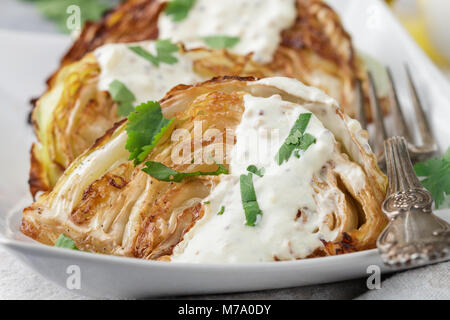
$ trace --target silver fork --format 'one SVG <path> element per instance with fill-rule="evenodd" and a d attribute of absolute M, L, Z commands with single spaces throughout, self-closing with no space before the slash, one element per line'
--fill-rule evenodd
<path fill-rule="evenodd" d="M 405 139 L 397 136 L 386 140 L 385 147 L 386 162 L 389 184 L 386 198 L 382 205 L 382 209 L 391 221 L 378 238 L 377 246 L 385 263 L 391 266 L 399 267 L 411 265 L 421 265 L 450 259 L 450 224 L 434 215 L 431 208 L 433 200 L 431 195 L 420 183 L 412 167 Z"/>
<path fill-rule="evenodd" d="M 410 152 L 414 160 L 425 160 L 437 152 L 437 145 L 428 124 L 419 96 L 408 67 L 406 65 L 406 71 L 417 121 L 423 145 L 418 146 L 413 144 L 412 139 L 404 118 L 391 71 L 387 69 L 388 76 L 389 100 L 396 128 L 396 133 L 402 137 L 392 137 L 388 139 L 381 109 L 372 75 L 369 73 L 369 95 L 373 113 L 375 132 L 375 138 L 372 143 L 378 158 L 381 167 L 387 166 L 389 185 L 385 201 L 383 202 L 382 209 L 391 221 L 378 238 L 377 245 L 383 260 L 387 265 L 398 267 L 413 265 L 421 265 L 450 259 L 450 225 L 433 214 L 431 208 L 433 200 L 431 195 L 420 183 L 412 167 Z M 367 125 L 364 102 L 362 96 L 361 84 L 359 83 L 360 96 L 359 105 L 359 119 L 365 129 Z"/>
<path fill-rule="evenodd" d="M 389 91 L 388 98 L 393 117 L 395 132 L 398 136 L 402 136 L 406 138 L 410 155 L 413 162 L 428 159 L 438 151 L 438 147 L 432 133 L 422 104 L 416 87 L 413 80 L 409 67 L 405 65 L 411 99 L 414 109 L 416 119 L 422 144 L 418 145 L 414 144 L 413 139 L 408 129 L 399 100 L 391 69 L 387 68 L 388 80 L 387 86 Z M 372 145 L 377 156 L 380 167 L 385 167 L 384 146 L 384 142 L 388 137 L 384 122 L 379 99 L 377 97 L 377 91 L 373 77 L 371 73 L 368 74 L 369 84 L 369 94 L 370 104 L 372 108 L 373 120 L 376 133 L 372 142 Z M 362 97 L 361 83 L 358 84 L 360 95 L 358 113 L 358 119 L 361 123 L 363 128 L 367 130 L 367 124 L 364 99 Z"/>

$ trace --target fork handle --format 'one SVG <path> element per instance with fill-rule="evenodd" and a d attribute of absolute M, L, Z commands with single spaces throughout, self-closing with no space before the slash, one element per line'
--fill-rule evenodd
<path fill-rule="evenodd" d="M 389 180 L 389 184 L 387 193 L 387 197 L 383 205 L 383 210 L 391 219 L 401 212 L 413 209 L 417 209 L 426 212 L 431 212 L 431 208 L 433 200 L 431 194 L 422 186 L 415 173 L 409 156 L 408 149 L 405 138 L 397 136 L 389 138 L 385 142 L 385 150 L 387 171 Z"/>

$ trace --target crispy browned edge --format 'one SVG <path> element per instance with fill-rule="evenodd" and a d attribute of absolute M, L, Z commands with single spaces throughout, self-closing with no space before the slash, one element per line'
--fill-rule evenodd
<path fill-rule="evenodd" d="M 105 13 L 99 21 L 94 22 L 90 21 L 86 22 L 78 38 L 62 58 L 60 68 L 72 62 L 79 60 L 87 53 L 106 43 L 131 42 L 156 39 L 158 35 L 157 22 L 158 17 L 161 11 L 165 8 L 166 4 L 155 0 L 129 0 L 119 4 L 117 7 Z M 54 78 L 54 74 L 48 79 L 47 84 L 50 85 Z"/>
<path fill-rule="evenodd" d="M 156 39 L 158 35 L 157 21 L 159 15 L 167 5 L 156 0 L 129 0 L 120 4 L 115 8 L 108 12 L 97 22 L 87 22 L 78 38 L 61 60 L 60 68 L 72 62 L 79 60 L 87 53 L 106 43 L 131 42 Z M 290 28 L 282 32 L 282 40 L 281 45 L 293 49 L 310 49 L 325 58 L 332 60 L 339 66 L 350 65 L 353 71 L 357 72 L 357 61 L 352 47 L 349 56 L 345 58 L 335 50 L 332 43 L 320 24 L 313 19 L 314 13 L 306 9 L 313 5 L 327 10 L 331 18 L 329 22 L 333 24 L 342 36 L 351 43 L 351 37 L 344 29 L 336 12 L 321 0 L 297 0 L 297 18 L 295 24 Z M 46 81 L 49 88 L 54 80 L 57 71 Z"/>
<path fill-rule="evenodd" d="M 348 60 L 342 58 L 335 49 L 332 44 L 329 37 L 320 26 L 316 26 L 311 16 L 311 11 L 306 8 L 314 4 L 321 7 L 321 9 L 326 9 L 327 13 L 332 17 L 329 23 L 332 23 L 343 37 L 351 44 L 351 35 L 344 29 L 339 16 L 331 7 L 321 0 L 297 0 L 297 18 L 294 26 L 287 30 L 283 31 L 281 45 L 295 49 L 309 49 L 323 57 L 332 60 L 338 65 L 350 65 L 353 71 L 357 72 L 357 61 L 353 46 L 350 47 Z"/>

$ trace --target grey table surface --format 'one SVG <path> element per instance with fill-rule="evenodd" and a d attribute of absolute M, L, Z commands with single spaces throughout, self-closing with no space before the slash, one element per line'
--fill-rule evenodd
<path fill-rule="evenodd" d="M 365 299 L 406 299 L 410 298 L 423 299 L 450 299 L 450 294 L 450 262 L 384 277 L 380 290 L 368 290 L 365 278 L 329 284 L 286 289 L 233 294 L 185 297 L 189 299 L 352 299 L 356 298 Z M 59 287 L 31 271 L 13 256 L 2 248 L 0 248 L 0 299 L 88 299 L 88 298 Z M 0 0 L 0 29 L 53 33 L 57 34 L 58 30 L 55 25 L 42 17 L 32 3 L 19 0 Z"/>

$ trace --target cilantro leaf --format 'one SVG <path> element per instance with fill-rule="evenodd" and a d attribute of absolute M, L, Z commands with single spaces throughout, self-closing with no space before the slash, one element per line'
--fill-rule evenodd
<path fill-rule="evenodd" d="M 446 201 L 446 200 L 450 195 L 450 147 L 446 152 L 442 158 L 434 158 L 430 159 L 425 162 L 419 162 L 413 167 L 418 177 L 425 177 L 421 182 L 424 187 L 431 193 L 434 199 L 435 203 L 436 209 L 439 209 Z"/>
<path fill-rule="evenodd" d="M 302 138 L 302 132 L 298 131 L 300 130 L 296 130 L 286 138 L 285 143 L 288 144 L 296 145 L 296 144 L 300 143 L 300 139 Z"/>
<path fill-rule="evenodd" d="M 445 153 L 444 152 L 443 158 L 444 160 L 450 162 L 450 149 L 449 147 Z"/>
<path fill-rule="evenodd" d="M 258 216 L 262 216 L 262 212 L 259 207 L 257 200 L 255 191 L 253 183 L 253 176 L 251 172 L 247 175 L 243 174 L 240 177 L 240 187 L 241 199 L 245 214 L 246 218 L 246 226 L 256 226 Z"/>
<path fill-rule="evenodd" d="M 165 12 L 167 16 L 171 16 L 172 21 L 177 22 L 184 20 L 188 15 L 189 11 L 191 10 L 195 3 L 195 0 L 173 0 L 168 3 L 168 4 L 165 10 Z"/>
<path fill-rule="evenodd" d="M 152 63 L 154 65 L 158 67 L 159 66 L 159 62 L 158 58 L 153 55 L 149 52 L 140 46 L 128 46 L 128 50 L 129 49 L 134 52 L 138 55 Z"/>
<path fill-rule="evenodd" d="M 109 92 L 112 98 L 118 105 L 118 115 L 121 117 L 127 117 L 130 113 L 134 111 L 133 103 L 136 99 L 134 95 L 123 83 L 118 80 L 113 80 L 109 85 Z"/>
<path fill-rule="evenodd" d="M 234 47 L 240 40 L 240 38 L 239 37 L 235 37 L 222 35 L 217 35 L 215 36 L 207 36 L 202 38 L 202 39 L 210 48 L 215 49 L 225 49 Z"/>
<path fill-rule="evenodd" d="M 121 102 L 123 103 L 119 103 L 117 111 L 119 117 L 126 117 L 131 113 L 135 111 L 135 109 L 132 103 L 126 102 Z"/>
<path fill-rule="evenodd" d="M 156 56 L 152 54 L 141 46 L 128 46 L 128 50 L 129 49 L 138 55 L 147 60 L 157 67 L 162 63 L 171 64 L 178 62 L 177 58 L 173 56 L 173 53 L 177 52 L 179 49 L 178 45 L 174 44 L 168 39 L 160 40 L 155 41 L 155 45 L 157 54 Z"/>
<path fill-rule="evenodd" d="M 221 206 L 221 208 L 219 212 L 218 211 L 217 215 L 222 215 L 223 214 L 225 210 L 225 206 Z"/>
<path fill-rule="evenodd" d="M 295 156 L 299 158 L 300 156 L 297 150 L 307 150 L 311 144 L 315 143 L 316 139 L 311 135 L 307 133 L 305 135 L 304 133 L 309 123 L 312 113 L 301 113 L 295 123 L 291 129 L 289 134 L 283 144 L 280 148 L 274 160 L 280 165 L 284 162 L 289 160 L 290 157 L 295 150 Z"/>
<path fill-rule="evenodd" d="M 228 174 L 228 170 L 222 165 L 218 163 L 218 169 L 214 171 L 210 172 L 203 172 L 199 171 L 186 173 L 182 173 L 174 170 L 166 166 L 159 162 L 149 161 L 145 163 L 146 167 L 142 169 L 146 173 L 158 180 L 168 182 L 181 182 L 184 178 L 189 177 L 205 175 L 213 175 Z"/>
<path fill-rule="evenodd" d="M 78 250 L 76 246 L 75 247 L 75 242 L 70 238 L 64 235 L 65 234 L 60 234 L 54 246 L 57 247 L 75 250 Z"/>
<path fill-rule="evenodd" d="M 159 103 L 155 101 L 149 101 L 136 107 L 136 112 L 132 113 L 128 116 L 128 121 L 126 129 L 128 136 L 126 144 L 126 148 L 130 153 L 129 160 L 134 160 L 134 164 L 136 165 L 143 162 L 147 156 L 168 129 L 174 120 L 175 119 L 165 119 L 162 114 L 161 107 Z"/>
<path fill-rule="evenodd" d="M 307 150 L 312 144 L 316 142 L 316 138 L 310 134 L 308 133 L 307 133 L 302 136 L 299 146 L 299 149 L 303 150 Z"/>
<path fill-rule="evenodd" d="M 264 168 L 258 169 L 255 165 L 251 165 L 247 167 L 247 171 L 252 173 L 260 177 L 263 177 L 265 172 L 265 170 Z"/>
<path fill-rule="evenodd" d="M 110 83 L 109 88 L 109 92 L 114 100 L 120 102 L 127 102 L 131 101 L 131 102 L 135 101 L 135 97 L 133 93 L 121 82 L 119 80 L 115 80 Z"/>
<path fill-rule="evenodd" d="M 155 42 L 157 53 L 157 57 L 160 63 L 173 64 L 179 61 L 178 60 L 178 59 L 172 55 L 174 53 L 179 51 L 179 49 L 178 45 L 174 44 L 168 39 L 163 39 L 165 40 L 158 40 Z"/>

